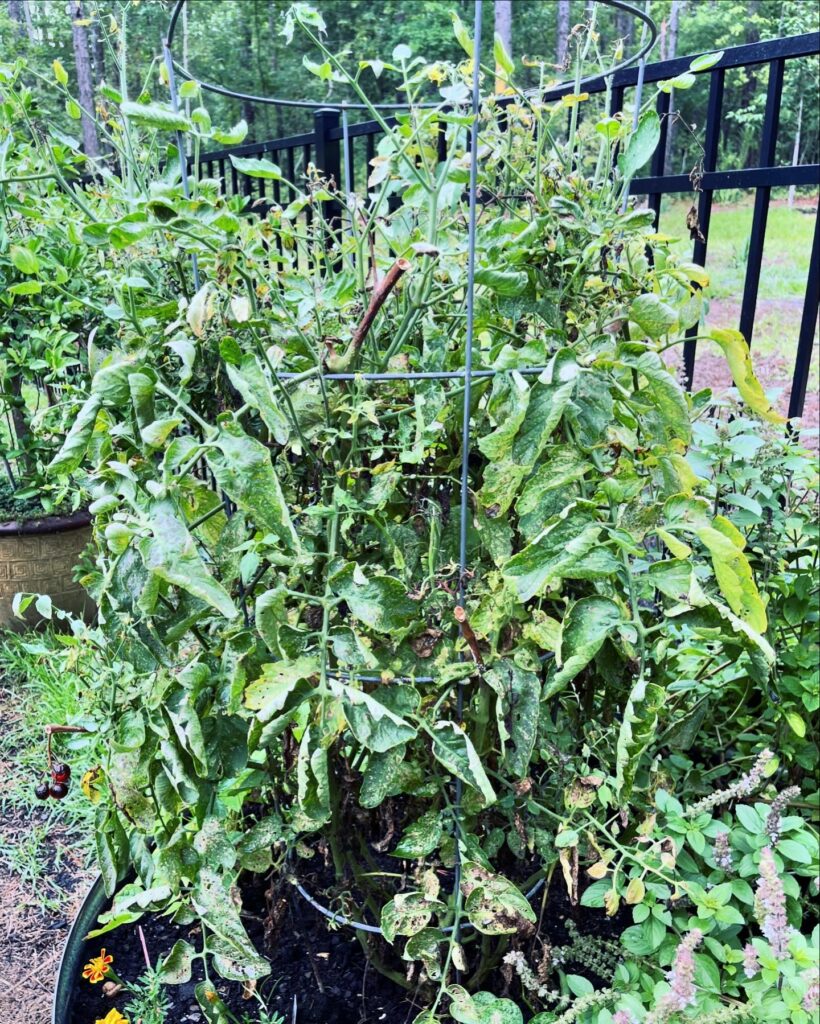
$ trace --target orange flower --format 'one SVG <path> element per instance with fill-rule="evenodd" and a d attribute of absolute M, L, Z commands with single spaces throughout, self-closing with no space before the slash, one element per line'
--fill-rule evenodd
<path fill-rule="evenodd" d="M 102 980 L 108 972 L 113 961 L 113 956 L 107 955 L 104 947 L 99 956 L 91 958 L 90 962 L 86 964 L 83 970 L 82 977 L 94 984 Z M 110 1024 L 118 1024 L 115 1020 Z"/>
<path fill-rule="evenodd" d="M 116 1009 L 111 1009 L 105 1018 L 97 1019 L 96 1024 L 128 1024 L 127 1019 Z"/>

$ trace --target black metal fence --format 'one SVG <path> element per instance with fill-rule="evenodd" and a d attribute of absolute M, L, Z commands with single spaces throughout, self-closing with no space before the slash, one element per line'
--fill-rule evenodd
<path fill-rule="evenodd" d="M 700 235 L 693 242 L 693 261 L 705 266 L 714 193 L 726 189 L 755 189 L 755 199 L 738 328 L 752 345 L 771 190 L 777 187 L 820 187 L 820 164 L 774 166 L 786 61 L 820 54 L 820 33 L 815 32 L 764 42 L 742 45 L 726 50 L 718 65 L 701 74 L 709 77 L 704 149 L 697 204 Z M 222 178 L 227 195 L 239 194 L 284 205 L 293 197 L 282 193 L 289 187 L 280 182 L 248 177 L 233 166 L 229 158 L 274 156 L 292 183 L 312 164 L 352 191 L 355 187 L 356 169 L 370 164 L 382 126 L 374 120 L 344 126 L 339 108 L 317 109 L 313 116 L 313 130 L 300 134 L 201 154 L 198 165 L 199 174 Z M 769 65 L 767 95 L 757 164 L 743 169 L 717 170 L 722 119 L 728 114 L 724 107 L 724 86 L 727 70 Z M 789 418 L 802 415 L 808 385 L 820 296 L 820 214 L 816 220 L 788 410 Z M 659 226 L 662 196 L 691 193 L 694 187 L 689 174 L 664 174 L 667 155 L 670 93 L 658 92 L 657 107 L 662 126 L 660 143 L 651 161 L 649 176 L 633 179 L 631 193 L 646 198 Z M 611 75 L 611 115 L 623 110 L 639 79 L 639 69 L 634 66 Z M 646 65 L 642 79 L 647 85 L 673 78 L 688 70 L 692 57 L 688 56 Z M 685 380 L 691 388 L 695 367 L 697 325 L 689 330 L 683 353 Z M 544 101 L 553 102 L 573 89 L 570 83 L 545 94 Z M 607 83 L 601 79 L 584 86 L 586 92 L 603 94 Z"/>

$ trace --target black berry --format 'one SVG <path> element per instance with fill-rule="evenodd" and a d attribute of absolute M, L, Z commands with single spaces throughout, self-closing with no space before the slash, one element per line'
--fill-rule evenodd
<path fill-rule="evenodd" d="M 50 795 L 50 790 L 47 783 L 44 782 L 37 785 L 35 789 L 35 796 L 40 800 L 48 799 Z"/>
<path fill-rule="evenodd" d="M 52 766 L 51 774 L 53 782 L 57 783 L 66 784 L 69 782 L 71 775 L 71 770 L 69 765 L 64 763 L 55 762 Z"/>
<path fill-rule="evenodd" d="M 51 797 L 60 800 L 64 799 L 68 793 L 68 786 L 64 783 L 56 782 L 51 785 L 49 792 Z"/>

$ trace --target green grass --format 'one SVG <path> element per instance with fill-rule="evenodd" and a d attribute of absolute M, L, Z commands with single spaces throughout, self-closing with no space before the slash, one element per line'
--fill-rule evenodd
<path fill-rule="evenodd" d="M 82 713 L 89 710 L 96 699 L 94 680 L 99 671 L 84 654 L 51 632 L 21 636 L 8 634 L 0 640 L 0 704 L 4 726 L 0 734 L 0 763 L 5 773 L 0 791 L 0 866 L 22 880 L 34 900 L 46 910 L 57 910 L 63 897 L 62 873 L 91 865 L 94 857 L 94 807 L 80 789 L 80 780 L 85 770 L 100 762 L 100 753 L 95 737 L 81 734 L 53 738 L 54 757 L 67 761 L 73 769 L 69 794 L 63 801 L 38 801 L 34 794 L 35 785 L 46 777 L 46 741 L 43 728 L 48 724 L 82 724 Z"/>
<path fill-rule="evenodd" d="M 790 366 L 794 357 L 808 275 L 817 205 L 816 199 L 798 198 L 798 205 L 790 209 L 779 195 L 775 195 L 768 216 L 753 342 L 754 349 L 764 354 L 781 353 Z M 713 303 L 715 325 L 737 327 L 737 316 L 743 293 L 753 214 L 753 200 L 751 196 L 730 204 L 722 204 L 717 192 L 709 229 L 706 267 L 710 280 L 708 294 Z M 661 209 L 660 231 L 680 239 L 672 246 L 675 251 L 691 259 L 692 247 L 684 221 L 692 199 L 688 198 L 684 201 L 667 202 Z"/>

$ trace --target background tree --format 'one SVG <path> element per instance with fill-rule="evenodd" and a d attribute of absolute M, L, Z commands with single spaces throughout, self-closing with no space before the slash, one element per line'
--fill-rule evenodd
<path fill-rule="evenodd" d="M 494 33 L 499 37 L 508 53 L 512 53 L 512 0 L 494 0 Z M 495 89 L 496 93 L 503 91 L 503 83 L 497 81 Z"/>
<path fill-rule="evenodd" d="M 91 23 L 91 19 L 84 18 L 82 0 L 72 0 L 70 7 L 70 14 L 72 21 L 72 36 L 80 104 L 82 109 L 81 122 L 83 138 L 83 148 L 86 155 L 93 158 L 99 156 L 99 146 L 93 114 L 95 105 L 93 73 L 89 48 L 87 26 Z"/>
<path fill-rule="evenodd" d="M 568 42 L 570 27 L 570 17 L 571 9 L 570 0 L 559 0 L 556 9 L 557 20 L 556 21 L 556 62 L 559 67 L 563 65 L 567 56 Z"/>
<path fill-rule="evenodd" d="M 279 31 L 290 0 L 222 0 L 218 3 L 189 3 L 178 27 L 174 54 L 203 80 L 224 83 L 239 91 L 297 99 L 338 101 L 356 99 L 336 83 L 322 82 L 302 65 L 307 44 L 297 37 L 288 46 Z M 90 80 L 97 89 L 103 80 L 116 85 L 113 58 L 120 41 L 109 20 L 128 23 L 128 89 L 133 98 L 141 93 L 152 61 L 159 56 L 173 0 L 143 0 L 136 6 L 111 0 L 71 0 L 72 10 L 80 1 L 83 18 L 66 18 L 64 0 L 43 0 L 27 6 L 23 0 L 8 0 L 0 6 L 0 51 L 6 61 L 25 54 L 42 70 L 57 58 L 78 78 L 87 52 L 91 51 Z M 347 48 L 361 58 L 388 53 L 401 41 L 428 59 L 462 60 L 464 54 L 453 37 L 449 11 L 454 9 L 466 24 L 471 24 L 473 0 L 346 0 L 343 18 L 334 0 L 314 0 L 328 16 L 328 44 L 335 49 Z M 651 0 L 650 14 L 663 31 L 663 48 L 665 56 L 693 54 L 817 29 L 817 6 L 810 0 L 723 0 L 719 3 Z M 566 56 L 568 32 L 588 15 L 588 0 L 563 0 L 545 5 L 541 0 L 498 0 L 497 11 L 502 28 L 509 5 L 511 50 L 517 59 L 517 76 L 525 87 L 537 86 L 539 71 L 519 59 L 543 60 L 551 67 Z M 726 77 L 719 168 L 743 167 L 755 160 L 762 128 L 768 67 L 762 66 L 731 71 Z M 310 111 L 239 103 L 223 97 L 208 96 L 207 104 L 215 122 L 228 127 L 243 117 L 251 124 L 250 142 L 311 130 Z M 703 140 L 708 83 L 706 76 L 689 91 L 676 91 L 671 104 L 692 131 L 679 124 L 672 130 L 667 160 L 668 171 L 685 174 L 698 161 Z M 788 62 L 781 111 L 777 163 L 792 163 L 803 94 L 818 83 L 817 58 Z M 624 37 L 628 54 L 637 46 L 642 31 L 626 13 L 599 5 L 597 15 L 602 44 Z M 802 163 L 820 159 L 818 105 L 804 101 L 798 155 Z M 83 127 L 68 117 L 61 98 L 39 89 L 40 115 L 54 128 L 72 135 Z M 400 100 L 393 75 L 368 80 L 368 88 L 379 101 Z M 72 21 L 81 19 L 85 48 L 75 52 Z M 488 23 L 483 37 L 487 64 L 492 62 L 492 29 Z M 146 81 L 155 98 L 164 98 L 155 77 Z M 649 60 L 661 59 L 660 41 Z M 26 6 L 30 12 L 31 30 L 27 31 Z"/>

